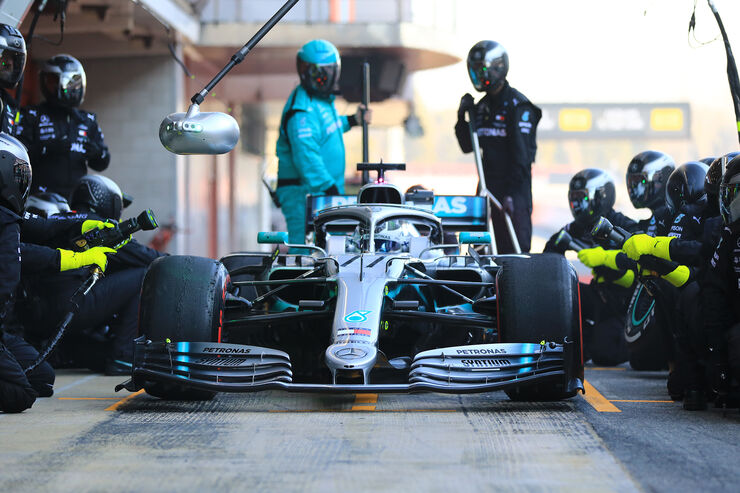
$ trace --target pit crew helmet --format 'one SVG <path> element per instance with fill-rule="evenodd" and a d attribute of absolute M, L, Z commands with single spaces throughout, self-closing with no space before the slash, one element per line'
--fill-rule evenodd
<path fill-rule="evenodd" d="M 0 24 L 0 87 L 11 89 L 15 87 L 21 78 L 25 66 L 27 53 L 25 41 L 22 35 L 15 27 L 5 24 Z"/>
<path fill-rule="evenodd" d="M 719 188 L 720 202 L 720 211 L 725 224 L 732 224 L 740 219 L 740 154 L 728 162 Z"/>
<path fill-rule="evenodd" d="M 66 54 L 59 54 L 45 61 L 39 73 L 41 90 L 47 102 L 65 107 L 78 108 L 84 99 L 86 88 L 86 76 L 83 66 L 76 58 Z"/>
<path fill-rule="evenodd" d="M 589 226 L 612 210 L 615 202 L 615 183 L 613 178 L 603 170 L 588 168 L 577 173 L 570 179 L 568 197 L 570 209 L 576 223 Z"/>
<path fill-rule="evenodd" d="M 318 39 L 304 44 L 297 53 L 297 69 L 302 87 L 310 94 L 322 97 L 326 97 L 333 93 L 338 83 L 341 72 L 341 59 L 337 48 L 329 41 Z"/>
<path fill-rule="evenodd" d="M 15 138 L 5 133 L 0 133 L 0 204 L 18 215 L 22 213 L 31 187 L 32 171 L 27 151 L 24 145 Z"/>
<path fill-rule="evenodd" d="M 711 201 L 713 197 L 717 197 L 719 193 L 719 189 L 722 178 L 727 165 L 732 159 L 740 154 L 740 152 L 737 151 L 731 152 L 717 158 L 710 164 L 706 175 L 704 188 L 708 195 Z"/>
<path fill-rule="evenodd" d="M 106 219 L 119 220 L 123 206 L 123 197 L 120 187 L 111 179 L 101 175 L 84 175 L 79 181 L 72 194 L 70 203 L 73 210 L 81 210 L 93 212 L 98 215 Z"/>
<path fill-rule="evenodd" d="M 64 212 L 69 212 L 70 208 L 66 199 L 61 194 L 45 191 L 41 191 L 30 194 L 26 202 L 25 207 L 26 211 L 43 217 L 47 217 Z"/>
<path fill-rule="evenodd" d="M 477 43 L 470 49 L 467 59 L 467 64 L 468 74 L 475 89 L 481 92 L 492 91 L 498 91 L 503 85 L 506 79 L 509 67 L 508 53 L 502 45 L 494 41 L 488 40 L 484 40 Z"/>
<path fill-rule="evenodd" d="M 671 174 L 666 184 L 666 205 L 673 215 L 687 208 L 687 206 L 698 206 L 703 208 L 707 203 L 707 195 L 704 186 L 708 166 L 698 161 L 689 161 L 676 168 Z"/>
<path fill-rule="evenodd" d="M 649 208 L 653 210 L 661 206 L 664 202 L 665 193 L 664 189 L 668 178 L 675 168 L 675 163 L 672 157 L 660 151 L 648 150 L 640 153 L 633 157 L 628 166 L 626 178 L 626 184 L 631 202 L 635 208 Z"/>

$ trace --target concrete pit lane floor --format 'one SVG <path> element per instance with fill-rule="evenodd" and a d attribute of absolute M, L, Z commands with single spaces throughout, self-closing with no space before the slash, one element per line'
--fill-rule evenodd
<path fill-rule="evenodd" d="M 0 492 L 108 492 L 343 491 L 362 492 L 541 491 L 596 492 L 600 491 L 717 492 L 740 491 L 740 413 L 715 409 L 691 414 L 669 400 L 665 391 L 665 372 L 635 372 L 623 366 L 615 368 L 587 368 L 588 394 L 557 403 L 513 403 L 502 392 L 465 395 L 416 394 L 412 395 L 370 394 L 326 395 L 273 392 L 250 394 L 220 394 L 211 402 L 165 402 L 140 393 L 113 393 L 113 386 L 124 379 L 68 370 L 59 371 L 54 397 L 38 400 L 32 409 L 17 415 L 0 414 Z"/>

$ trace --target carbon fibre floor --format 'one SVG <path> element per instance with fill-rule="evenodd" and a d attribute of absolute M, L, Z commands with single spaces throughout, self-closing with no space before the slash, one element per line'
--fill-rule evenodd
<path fill-rule="evenodd" d="M 648 437 L 657 415 L 666 425 L 684 416 L 676 404 L 665 402 L 656 384 L 662 376 L 640 380 L 642 391 L 629 390 L 633 397 L 620 399 L 624 381 L 635 376 L 635 372 L 588 370 L 587 377 L 593 384 L 592 399 L 548 404 L 512 403 L 502 393 L 456 396 L 429 394 L 403 395 L 358 394 L 341 396 L 294 394 L 282 392 L 219 396 L 211 402 L 179 403 L 159 401 L 143 394 L 113 394 L 112 387 L 122 379 L 61 371 L 54 398 L 39 400 L 31 410 L 19 415 L 0 415 L 0 491 L 139 491 L 488 491 L 499 489 L 510 491 L 692 491 L 692 482 L 655 479 L 661 474 L 644 466 L 633 452 L 622 450 L 618 423 L 631 422 Z M 720 444 L 722 454 L 738 456 L 737 436 L 740 419 L 715 413 L 698 417 L 698 425 L 711 418 L 730 437 Z M 719 483 L 703 482 L 705 489 L 723 491 L 740 477 L 735 460 L 728 458 L 726 470 L 737 475 Z M 664 440 L 652 446 L 670 458 L 672 442 Z M 604 402 L 615 408 L 606 412 Z M 671 477 L 671 467 L 662 471 Z M 656 465 L 672 462 L 660 459 Z"/>

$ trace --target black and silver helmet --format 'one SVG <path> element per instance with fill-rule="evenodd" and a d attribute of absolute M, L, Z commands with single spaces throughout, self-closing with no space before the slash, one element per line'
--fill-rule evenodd
<path fill-rule="evenodd" d="M 698 161 L 690 161 L 676 168 L 670 175 L 666 185 L 666 205 L 673 215 L 683 211 L 688 206 L 698 206 L 703 208 L 707 202 L 707 195 L 704 186 L 708 166 Z"/>
<path fill-rule="evenodd" d="M 51 103 L 66 107 L 74 108 L 79 106 L 84 99 L 86 87 L 86 75 L 82 64 L 74 57 L 65 54 L 61 54 L 48 59 L 43 65 L 40 71 L 40 84 L 41 90 L 46 100 Z"/>
<path fill-rule="evenodd" d="M 615 202 L 615 181 L 607 172 L 597 169 L 589 168 L 576 173 L 570 181 L 568 195 L 570 210 L 576 222 L 585 225 L 590 225 L 612 210 Z"/>
<path fill-rule="evenodd" d="M 0 205 L 1 205 L 20 215 L 24 209 L 31 185 L 32 171 L 27 151 L 24 145 L 13 137 L 5 133 L 0 133 Z"/>
<path fill-rule="evenodd" d="M 505 82 L 509 67 L 508 54 L 504 47 L 495 41 L 485 40 L 477 43 L 471 48 L 468 54 L 467 61 L 468 74 L 476 90 L 481 92 L 492 91 L 497 91 Z"/>
<path fill-rule="evenodd" d="M 740 154 L 728 162 L 724 175 L 723 175 L 719 190 L 719 199 L 720 211 L 725 224 L 732 224 L 740 219 Z"/>
<path fill-rule="evenodd" d="M 108 219 L 119 220 L 120 218 L 123 206 L 123 199 L 120 187 L 111 179 L 101 175 L 84 175 L 79 181 L 72 194 L 70 204 L 73 210 L 80 210 L 93 212 L 101 217 Z"/>
<path fill-rule="evenodd" d="M 22 76 L 26 61 L 26 46 L 24 38 L 16 28 L 6 24 L 0 24 L 0 87 L 11 89 L 16 86 Z"/>
<path fill-rule="evenodd" d="M 659 151 L 647 150 L 636 155 L 629 163 L 626 176 L 626 183 L 631 203 L 636 208 L 649 208 L 654 210 L 662 205 L 665 199 L 665 193 L 664 189 L 668 178 L 675 168 L 675 162 L 669 155 Z"/>

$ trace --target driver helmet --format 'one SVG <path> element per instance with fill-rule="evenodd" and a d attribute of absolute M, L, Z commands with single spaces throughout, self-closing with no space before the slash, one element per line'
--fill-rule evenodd
<path fill-rule="evenodd" d="M 31 187 L 32 171 L 27 151 L 24 145 L 15 138 L 5 133 L 0 133 L 0 204 L 16 214 L 20 215 L 24 209 L 25 203 Z"/>
<path fill-rule="evenodd" d="M 688 212 L 687 207 L 694 206 L 703 209 L 707 202 L 707 195 L 704 186 L 708 166 L 698 161 L 690 161 L 676 168 L 671 174 L 666 184 L 666 205 L 672 214 L 676 214 L 679 212 Z"/>
<path fill-rule="evenodd" d="M 484 40 L 477 43 L 470 49 L 467 59 L 467 69 L 472 83 L 476 90 L 483 92 L 490 91 L 497 92 L 505 83 L 509 67 L 508 55 L 506 49 L 500 44 L 494 41 L 488 40 Z"/>
<path fill-rule="evenodd" d="M 411 236 L 419 236 L 419 233 L 413 225 L 405 221 L 395 220 L 389 220 L 377 227 L 374 238 L 375 248 L 375 253 L 396 253 L 409 252 L 410 240 Z"/>
<path fill-rule="evenodd" d="M 22 76 L 26 61 L 26 46 L 25 41 L 22 35 L 15 27 L 5 24 L 0 24 L 0 87 L 7 89 L 11 89 L 15 87 Z"/>
<path fill-rule="evenodd" d="M 76 58 L 66 54 L 59 54 L 47 60 L 43 65 L 40 71 L 40 84 L 41 90 L 47 102 L 61 106 L 72 108 L 79 107 L 84 99 L 86 87 L 86 75 L 83 66 Z"/>
<path fill-rule="evenodd" d="M 84 175 L 79 181 L 76 187 L 72 192 L 70 204 L 74 210 L 89 211 L 94 213 L 105 219 L 120 220 L 123 204 L 123 198 L 121 190 L 117 184 L 111 179 L 101 175 Z"/>
<path fill-rule="evenodd" d="M 341 71 L 341 59 L 337 48 L 329 41 L 318 39 L 304 44 L 297 53 L 297 69 L 300 79 L 301 86 L 310 94 L 325 98 L 333 93 L 338 84 Z"/>
<path fill-rule="evenodd" d="M 727 165 L 726 169 L 719 188 L 720 202 L 720 211 L 725 224 L 732 224 L 740 219 L 740 155 L 733 158 Z"/>
<path fill-rule="evenodd" d="M 594 224 L 598 219 L 611 211 L 615 202 L 615 181 L 606 171 L 592 168 L 588 168 L 575 174 L 569 184 L 568 196 L 570 209 L 576 223 L 586 226 Z"/>
<path fill-rule="evenodd" d="M 636 155 L 630 162 L 627 169 L 626 182 L 630 200 L 635 208 L 647 208 L 654 210 L 661 206 L 665 199 L 665 185 L 670 175 L 676 167 L 672 157 L 660 151 L 648 150 Z"/>

